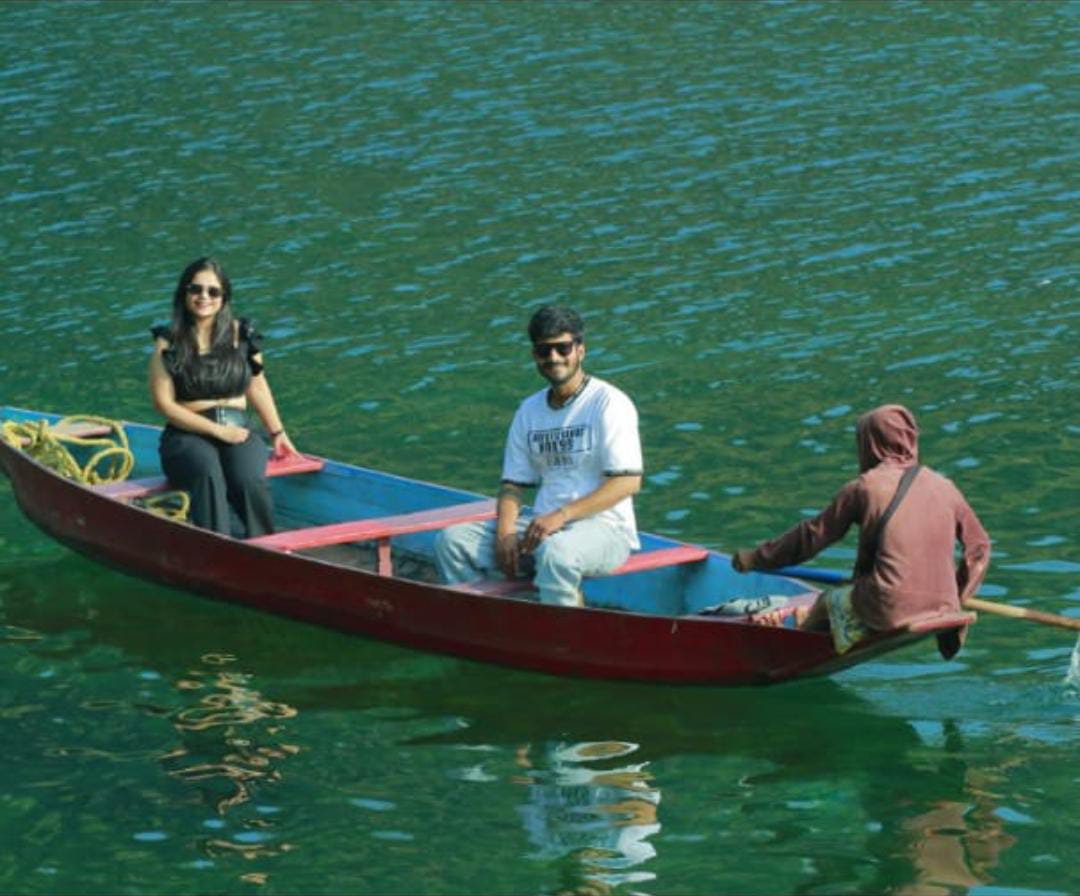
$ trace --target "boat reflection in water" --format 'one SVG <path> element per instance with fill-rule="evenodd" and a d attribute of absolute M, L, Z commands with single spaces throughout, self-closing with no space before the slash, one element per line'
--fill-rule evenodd
<path fill-rule="evenodd" d="M 612 760 L 621 760 L 638 750 L 637 744 L 614 741 L 573 743 L 549 742 L 538 749 L 526 744 L 518 750 L 516 760 L 523 773 L 514 780 L 526 787 L 526 798 L 517 808 L 533 851 L 527 855 L 530 859 L 563 863 L 566 876 L 564 892 L 603 893 L 620 884 L 652 881 L 656 875 L 642 867 L 657 854 L 649 839 L 661 829 L 658 813 L 660 794 L 644 764 L 610 764 Z"/>
<path fill-rule="evenodd" d="M 356 773 L 354 759 L 370 746 L 358 733 L 346 735 L 348 765 L 342 764 L 317 721 L 299 747 L 299 721 L 406 716 L 403 729 L 386 729 L 374 758 L 433 749 L 434 771 L 464 780 L 497 784 L 475 809 L 497 813 L 489 828 L 492 848 L 516 850 L 536 867 L 545 893 L 686 892 L 685 881 L 732 881 L 744 858 L 739 847 L 755 846 L 745 883 L 763 868 L 789 892 L 846 892 L 936 896 L 1002 889 L 1025 859 L 1011 857 L 1018 847 L 1069 874 L 1072 839 L 1046 834 L 1053 812 L 1030 782 L 1048 779 L 1067 792 L 1075 750 L 1070 740 L 1032 739 L 1032 718 L 1074 724 L 1075 697 L 1050 712 L 1045 705 L 1000 723 L 990 714 L 1029 695 L 999 679 L 981 690 L 971 681 L 962 719 L 912 719 L 871 699 L 875 688 L 821 679 L 772 690 L 764 700 L 748 689 L 676 688 L 601 681 L 570 689 L 558 678 L 508 670 L 495 675 L 484 665 L 426 658 L 387 644 L 347 639 L 232 607 L 182 601 L 164 588 L 120 587 L 109 573 L 94 578 L 83 561 L 68 554 L 55 562 L 9 572 L 2 607 L 9 643 L 63 638 L 75 631 L 91 645 L 120 649 L 131 667 L 156 671 L 176 689 L 143 709 L 174 724 L 172 749 L 154 749 L 159 765 L 209 811 L 195 842 L 201 864 L 243 858 L 244 880 L 260 882 L 271 858 L 336 834 L 337 816 L 325 812 L 314 821 L 289 784 L 301 747 L 306 755 L 303 792 L 331 802 Z M 21 735 L 45 755 L 60 755 L 55 726 L 34 728 L 49 712 L 19 717 Z M 810 811 L 827 813 L 854 833 L 841 849 L 818 833 L 799 833 Z M 411 785 L 423 796 L 425 783 L 395 774 L 375 796 L 389 803 Z M 111 749 L 112 727 L 102 722 L 80 750 Z M 701 781 L 719 775 L 740 786 L 702 788 Z M 661 790 L 651 774 L 660 768 L 667 814 L 659 818 Z M 200 643 L 217 647 L 193 663 L 191 649 Z M 402 816 L 401 826 L 425 824 L 427 814 Z M 442 804 L 448 791 L 436 783 L 429 798 Z M 1060 673 L 1054 670 L 1053 706 L 1060 704 Z M 359 845 L 352 827 L 341 842 Z M 893 682 L 899 695 L 915 685 Z M 48 780 L 50 765 L 34 780 Z"/>

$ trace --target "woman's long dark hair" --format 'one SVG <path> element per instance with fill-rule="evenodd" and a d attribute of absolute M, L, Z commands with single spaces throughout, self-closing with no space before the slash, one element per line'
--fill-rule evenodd
<path fill-rule="evenodd" d="M 173 345 L 176 369 L 184 369 L 199 352 L 194 320 L 187 308 L 186 300 L 188 286 L 200 271 L 209 270 L 218 278 L 222 289 L 222 305 L 215 318 L 211 334 L 210 347 L 211 352 L 226 342 L 231 345 L 233 341 L 233 317 L 231 309 L 231 282 L 221 264 L 212 257 L 201 257 L 188 265 L 181 274 L 173 298 L 173 315 L 172 319 Z"/>

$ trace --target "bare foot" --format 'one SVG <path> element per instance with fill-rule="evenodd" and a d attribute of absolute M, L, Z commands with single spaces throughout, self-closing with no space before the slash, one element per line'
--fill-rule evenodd
<path fill-rule="evenodd" d="M 783 627 L 789 617 L 794 616 L 795 627 L 801 627 L 809 614 L 811 608 L 802 606 L 786 607 L 751 615 L 749 620 L 755 624 L 771 626 Z"/>

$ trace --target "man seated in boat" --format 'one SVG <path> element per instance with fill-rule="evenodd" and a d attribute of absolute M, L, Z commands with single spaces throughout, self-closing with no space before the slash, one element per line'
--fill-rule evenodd
<path fill-rule="evenodd" d="M 526 398 L 517 409 L 506 440 L 496 521 L 462 524 L 445 529 L 436 541 L 436 561 L 440 574 L 447 583 L 461 583 L 504 575 L 508 578 L 532 577 L 543 603 L 580 607 L 583 602 L 580 587 L 582 577 L 608 574 L 625 562 L 633 549 L 639 546 L 632 497 L 640 489 L 643 464 L 636 409 L 632 401 L 614 386 L 585 372 L 584 324 L 578 313 L 565 306 L 544 306 L 533 315 L 527 328 L 537 369 L 550 386 Z M 537 488 L 532 514 L 522 514 L 523 494 L 528 488 Z"/>
<path fill-rule="evenodd" d="M 753 549 L 736 550 L 731 565 L 740 572 L 776 569 L 804 562 L 844 536 L 853 523 L 859 527 L 859 549 L 851 585 L 823 592 L 811 607 L 796 610 L 795 625 L 808 630 L 831 630 L 837 653 L 842 653 L 873 632 L 895 629 L 923 617 L 959 612 L 967 599 L 974 596 L 988 569 L 991 546 L 986 531 L 958 487 L 938 472 L 919 465 L 917 424 L 912 413 L 901 404 L 882 405 L 859 418 L 855 430 L 860 475 L 843 486 L 824 511 Z M 953 629 L 938 635 L 939 650 L 946 659 L 953 657 L 962 644 L 964 631 Z M 766 624 L 784 624 L 786 614 L 781 610 L 761 614 L 756 621 Z M 956 542 L 963 548 L 958 566 L 953 558 Z"/>

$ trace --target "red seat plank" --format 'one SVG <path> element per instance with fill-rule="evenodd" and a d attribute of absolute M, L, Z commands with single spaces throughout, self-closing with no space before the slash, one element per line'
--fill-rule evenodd
<path fill-rule="evenodd" d="M 536 589 L 531 579 L 484 579 L 448 586 L 454 589 L 470 593 L 501 597 L 527 591 L 535 591 Z"/>
<path fill-rule="evenodd" d="M 159 492 L 164 491 L 168 488 L 168 483 L 165 477 L 160 476 L 141 479 L 133 479 L 93 486 L 95 491 L 108 497 L 123 501 L 146 496 Z"/>
<path fill-rule="evenodd" d="M 645 571 L 673 565 L 703 561 L 710 555 L 707 549 L 689 545 L 679 545 L 673 547 L 658 549 L 632 554 L 625 563 L 615 570 L 612 575 L 626 574 Z"/>
<path fill-rule="evenodd" d="M 707 549 L 689 545 L 679 545 L 670 547 L 631 554 L 626 562 L 609 574 L 613 576 L 641 572 L 670 566 L 703 561 L 710 555 Z M 503 596 L 527 590 L 535 590 L 532 581 L 525 579 L 491 579 L 467 583 L 457 587 L 463 590 L 495 596 Z"/>
<path fill-rule="evenodd" d="M 309 472 L 317 472 L 323 469 L 325 462 L 322 458 L 297 453 L 276 457 L 272 456 L 268 461 L 266 469 L 266 476 L 271 478 L 279 476 L 290 475 Z"/>
<path fill-rule="evenodd" d="M 58 436 L 82 439 L 92 439 L 110 436 L 113 432 L 112 427 L 103 424 L 84 422 L 76 422 L 63 426 L 51 426 L 48 431 Z M 25 447 L 32 440 L 28 437 L 21 437 L 20 442 Z"/>
<path fill-rule="evenodd" d="M 247 543 L 288 552 L 353 542 L 375 540 L 380 542 L 380 574 L 389 575 L 389 539 L 394 536 L 433 530 L 460 523 L 492 519 L 496 516 L 495 503 L 491 498 L 480 501 L 391 516 L 355 520 L 281 532 L 249 539 Z"/>
<path fill-rule="evenodd" d="M 131 500 L 167 490 L 169 485 L 165 477 L 159 476 L 104 484 L 94 487 L 95 491 L 118 500 Z M 279 457 L 271 457 L 268 461 L 266 469 L 267 478 L 321 470 L 325 464 L 324 459 L 302 454 L 292 454 Z"/>

